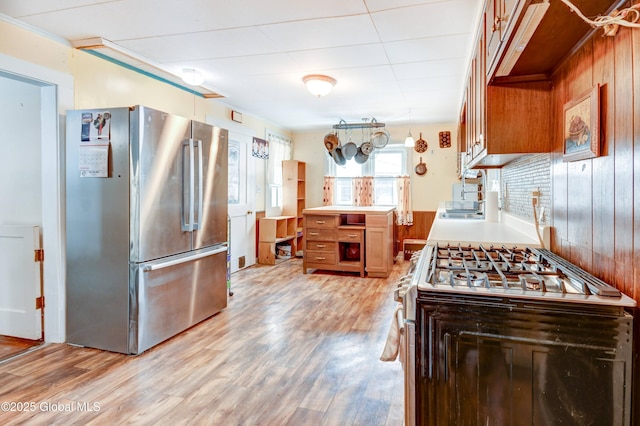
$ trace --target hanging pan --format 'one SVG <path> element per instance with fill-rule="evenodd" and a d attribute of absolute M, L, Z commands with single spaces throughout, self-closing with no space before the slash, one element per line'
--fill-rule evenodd
<path fill-rule="evenodd" d="M 378 131 L 374 133 L 371 139 L 371 143 L 373 147 L 379 149 L 384 148 L 387 144 L 390 138 L 389 133 L 385 130 L 381 131 Z"/>
<path fill-rule="evenodd" d="M 428 142 L 423 139 L 422 138 L 422 133 L 420 133 L 420 137 L 419 138 L 415 143 L 415 151 L 422 153 L 428 150 Z"/>
<path fill-rule="evenodd" d="M 420 157 L 420 162 L 415 168 L 415 173 L 418 175 L 423 175 L 427 172 L 427 168 L 426 164 L 422 161 L 422 157 Z"/>
<path fill-rule="evenodd" d="M 324 144 L 329 153 L 332 154 L 338 146 L 339 145 L 339 141 L 338 136 L 334 133 L 328 133 L 324 138 Z"/>
<path fill-rule="evenodd" d="M 358 150 L 358 146 L 352 141 L 350 132 L 348 132 L 348 142 L 344 145 L 342 147 L 342 152 L 346 159 L 349 160 L 353 158 L 357 152 Z"/>

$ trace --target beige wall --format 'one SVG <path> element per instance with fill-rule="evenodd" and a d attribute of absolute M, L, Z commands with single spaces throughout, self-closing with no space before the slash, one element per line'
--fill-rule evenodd
<path fill-rule="evenodd" d="M 82 51 L 75 50 L 63 42 L 56 41 L 4 21 L 0 21 L 0 53 L 72 75 L 75 83 L 74 104 L 75 109 L 127 106 L 139 104 L 205 122 L 205 117 L 213 117 L 218 123 L 230 122 L 230 109 L 224 104 L 224 100 L 212 99 L 208 100 L 136 72 L 126 69 Z M 288 130 L 269 122 L 244 114 L 243 126 L 247 128 L 246 133 L 252 133 L 256 136 L 264 137 L 266 128 L 277 131 L 287 136 L 292 135 Z"/>
<path fill-rule="evenodd" d="M 428 150 L 423 153 L 418 153 L 411 148 L 410 173 L 412 184 L 413 209 L 419 211 L 436 211 L 439 201 L 451 200 L 451 184 L 458 182 L 456 170 L 456 161 L 457 155 L 455 145 L 457 134 L 455 123 L 433 124 L 413 125 L 410 130 L 416 141 L 422 131 L 422 138 L 428 142 Z M 293 158 L 307 163 L 307 194 L 306 207 L 316 207 L 322 205 L 322 187 L 324 172 L 324 160 L 328 154 L 323 143 L 324 136 L 333 129 L 329 128 L 321 131 L 294 133 L 295 142 Z M 402 143 L 409 132 L 409 127 L 399 127 L 385 126 L 391 137 L 391 143 Z M 438 134 L 442 131 L 451 131 L 452 148 L 439 148 Z M 415 167 L 420 161 L 420 156 L 427 166 L 428 172 L 421 177 L 414 172 Z"/>

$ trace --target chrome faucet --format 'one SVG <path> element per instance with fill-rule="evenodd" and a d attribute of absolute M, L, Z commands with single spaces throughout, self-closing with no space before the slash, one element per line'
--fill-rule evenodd
<path fill-rule="evenodd" d="M 465 169 L 462 174 L 462 183 L 461 196 L 461 200 L 465 200 L 465 193 L 474 193 L 478 192 L 477 189 L 474 191 L 466 191 L 466 177 L 473 178 L 477 178 L 479 174 L 482 178 L 482 194 L 484 195 L 484 192 L 486 176 L 485 172 L 481 169 L 479 170 L 475 170 Z M 484 196 L 481 198 L 484 200 Z"/>

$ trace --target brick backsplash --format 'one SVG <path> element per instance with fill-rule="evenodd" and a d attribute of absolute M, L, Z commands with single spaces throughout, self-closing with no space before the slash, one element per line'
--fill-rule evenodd
<path fill-rule="evenodd" d="M 543 216 L 540 220 L 540 225 L 550 225 L 551 209 L 551 154 L 536 154 L 519 159 L 501 168 L 501 189 L 502 211 L 519 217 L 533 223 L 532 191 L 540 191 L 540 206 L 544 208 Z"/>

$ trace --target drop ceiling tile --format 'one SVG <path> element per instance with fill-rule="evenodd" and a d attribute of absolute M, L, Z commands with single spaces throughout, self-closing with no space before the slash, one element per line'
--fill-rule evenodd
<path fill-rule="evenodd" d="M 294 62 L 298 64 L 300 68 L 308 70 L 317 70 L 317 71 L 357 67 L 383 65 L 388 65 L 389 61 L 383 48 L 380 44 L 366 44 L 357 46 L 349 46 L 321 49 L 303 50 L 290 52 L 289 55 Z"/>
<path fill-rule="evenodd" d="M 394 42 L 385 42 L 384 46 L 389 58 L 392 63 L 411 63 L 432 60 L 458 58 L 468 58 L 468 51 L 470 47 L 472 36 L 471 34 L 458 34 L 456 35 L 421 38 Z"/>
<path fill-rule="evenodd" d="M 470 23 L 475 17 L 479 2 L 475 0 L 450 0 L 442 2 L 423 4 L 417 6 L 395 9 L 372 13 L 372 19 L 382 41 L 387 42 L 426 37 L 469 33 L 472 27 Z M 451 13 L 452 8 L 459 12 Z"/>
<path fill-rule="evenodd" d="M 367 44 L 379 42 L 378 36 L 368 15 L 358 15 L 352 16 L 320 19 L 261 26 L 259 27 L 272 42 L 278 46 L 280 51 L 292 51 Z"/>
<path fill-rule="evenodd" d="M 453 76 L 460 78 L 465 74 L 466 66 L 466 59 L 462 58 L 448 59 L 397 64 L 393 66 L 395 73 L 399 80 L 411 80 L 430 77 Z"/>

